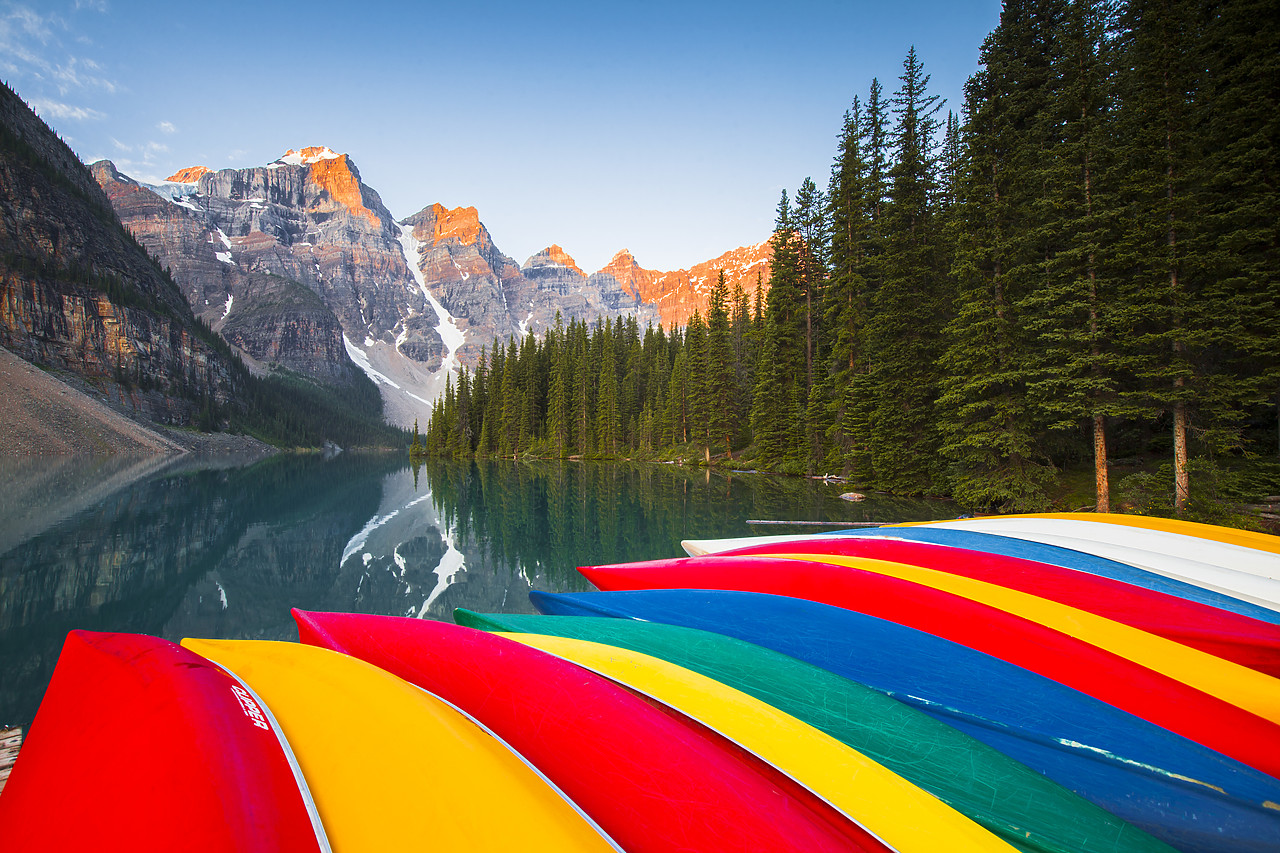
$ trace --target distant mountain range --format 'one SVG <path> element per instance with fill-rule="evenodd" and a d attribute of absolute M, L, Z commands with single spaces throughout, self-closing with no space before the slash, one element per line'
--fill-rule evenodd
<path fill-rule="evenodd" d="M 768 282 L 770 244 L 741 247 L 684 271 L 646 270 L 624 249 L 602 269 L 588 275 L 556 244 L 519 263 L 501 252 L 474 208 L 431 205 L 397 223 L 348 156 L 320 146 L 292 150 L 265 166 L 215 171 L 198 166 L 181 170 L 159 185 L 139 182 L 104 159 L 87 168 L 10 88 L 0 89 L 0 344 L 32 363 L 78 375 L 124 412 L 165 425 L 224 421 L 228 405 L 239 406 L 262 391 L 250 390 L 232 349 L 254 374 L 312 383 L 343 400 L 370 377 L 382 395 L 385 420 L 406 427 L 425 417 L 453 370 L 478 363 L 482 350 L 513 335 L 542 334 L 557 322 L 635 317 L 640 324 L 684 325 L 695 311 L 704 311 L 719 270 L 749 293 Z"/>
<path fill-rule="evenodd" d="M 253 368 L 265 371 L 281 367 L 321 379 L 339 378 L 355 363 L 380 385 L 388 420 L 408 427 L 443 390 L 446 371 L 459 365 L 474 366 L 482 349 L 513 335 L 542 334 L 560 318 L 589 321 L 631 315 L 641 324 L 684 324 L 696 309 L 705 313 L 710 290 L 720 269 L 751 293 L 758 283 L 768 284 L 769 243 L 739 248 L 686 270 L 663 272 L 644 269 L 625 249 L 600 271 L 587 275 L 561 247 L 552 245 L 520 264 L 500 251 L 473 206 L 447 209 L 436 203 L 397 223 L 373 188 L 364 183 L 351 157 L 323 147 L 305 147 L 263 166 L 215 171 L 198 166 L 180 170 L 163 183 L 149 186 L 121 173 L 107 160 L 90 167 L 126 229 L 173 275 L 196 314 L 236 348 Z"/>

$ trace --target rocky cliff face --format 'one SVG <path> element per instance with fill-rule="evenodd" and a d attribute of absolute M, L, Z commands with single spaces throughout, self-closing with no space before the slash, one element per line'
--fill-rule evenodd
<path fill-rule="evenodd" d="M 659 318 L 654 306 L 644 303 L 612 276 L 598 273 L 588 276 L 576 264 L 573 259 L 555 244 L 527 259 L 521 270 L 529 284 L 521 294 L 529 307 L 529 312 L 522 322 L 538 335 L 554 324 L 554 317 L 558 312 L 566 323 L 571 319 L 581 319 L 589 322 L 602 318 L 609 319 L 622 315 L 634 315 L 641 327 L 658 322 Z"/>
<path fill-rule="evenodd" d="M 346 381 L 356 368 L 346 356 L 340 323 L 317 294 L 292 279 L 266 272 L 246 271 L 234 261 L 229 237 L 199 207 L 186 201 L 179 186 L 173 197 L 166 197 L 118 172 L 109 160 L 93 164 L 91 171 L 121 220 L 140 243 L 172 274 L 194 312 L 238 349 L 247 362 L 265 371 L 278 365 L 326 381 Z M 211 172 L 197 168 L 178 173 L 174 178 L 198 178 Z"/>
<path fill-rule="evenodd" d="M 351 158 L 320 146 L 290 151 L 267 166 L 213 171 L 201 166 L 181 170 L 160 186 L 144 186 L 121 174 L 107 161 L 93 165 L 94 172 L 126 226 L 172 271 L 193 309 L 258 368 L 284 367 L 327 381 L 342 382 L 354 368 L 353 358 L 380 386 L 389 420 L 407 427 L 443 388 L 442 362 L 447 353 L 437 328 L 441 321 L 407 262 L 400 229 L 374 190 L 363 183 Z"/>
<path fill-rule="evenodd" d="M 696 310 L 705 318 L 708 308 L 711 289 L 722 269 L 731 292 L 736 284 L 741 284 L 749 299 L 753 299 L 755 289 L 762 286 L 767 294 L 772 253 L 770 245 L 767 241 L 756 245 L 738 248 L 685 270 L 662 272 L 642 270 L 624 249 L 601 273 L 620 274 L 643 302 L 654 305 L 664 325 L 668 327 L 686 324 Z"/>
<path fill-rule="evenodd" d="M 439 204 L 435 204 L 402 221 L 418 242 L 417 266 L 425 284 L 452 318 L 466 339 L 458 355 L 462 364 L 473 367 L 481 347 L 515 332 L 509 302 L 520 276 L 519 265 L 498 250 L 474 207 L 462 207 L 449 210 Z"/>
<path fill-rule="evenodd" d="M 108 200 L 91 175 L 59 138 L 6 86 L 0 91 L 0 344 L 33 363 L 69 370 L 95 382 L 110 398 L 159 423 L 190 424 L 203 398 L 224 402 L 234 395 L 237 372 L 228 354 L 207 331 L 198 327 L 181 293 L 159 267 L 121 227 Z"/>

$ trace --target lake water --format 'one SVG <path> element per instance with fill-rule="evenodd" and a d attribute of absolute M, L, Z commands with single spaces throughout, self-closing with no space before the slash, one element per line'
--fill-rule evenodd
<path fill-rule="evenodd" d="M 877 497 L 856 503 L 839 499 L 844 487 L 810 480 L 659 465 L 595 463 L 430 462 L 415 473 L 400 456 L 343 454 L 332 457 L 282 455 L 251 463 L 241 459 L 84 457 L 0 459 L 0 725 L 30 725 L 67 632 L 77 628 L 150 634 L 177 641 L 185 637 L 297 639 L 289 608 L 367 612 L 448 620 L 456 606 L 484 612 L 531 612 L 528 590 L 579 591 L 589 588 L 576 566 L 684 555 L 679 540 L 825 529 L 748 525 L 747 520 L 906 521 L 955 515 L 953 505 Z"/>

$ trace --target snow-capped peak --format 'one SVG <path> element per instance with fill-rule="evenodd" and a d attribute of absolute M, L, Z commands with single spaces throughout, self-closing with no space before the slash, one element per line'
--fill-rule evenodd
<path fill-rule="evenodd" d="M 309 165 L 321 160 L 336 159 L 342 156 L 326 146 L 313 146 L 295 150 L 291 149 L 275 162 L 291 165 Z"/>

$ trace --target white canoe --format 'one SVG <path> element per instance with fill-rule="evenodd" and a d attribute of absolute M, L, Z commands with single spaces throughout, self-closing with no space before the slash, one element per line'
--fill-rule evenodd
<path fill-rule="evenodd" d="M 1277 555 L 1229 544 L 1180 534 L 1086 521 L 1000 517 L 989 517 L 926 523 L 924 527 L 981 532 L 1062 547 L 1110 559 L 1280 611 L 1280 570 L 1267 564 Z"/>

